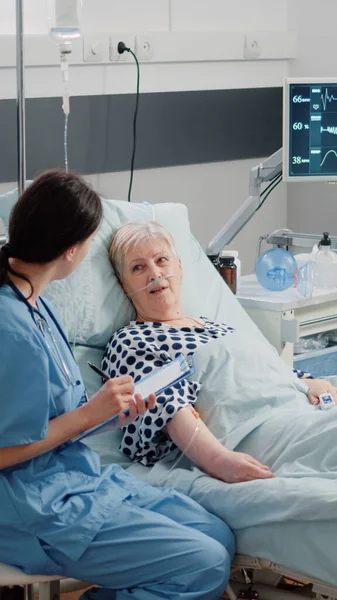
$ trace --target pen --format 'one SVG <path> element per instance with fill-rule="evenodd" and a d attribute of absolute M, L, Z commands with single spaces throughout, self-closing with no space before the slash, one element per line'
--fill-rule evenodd
<path fill-rule="evenodd" d="M 91 362 L 87 361 L 88 364 L 90 368 L 107 381 L 111 378 L 99 368 Z"/>

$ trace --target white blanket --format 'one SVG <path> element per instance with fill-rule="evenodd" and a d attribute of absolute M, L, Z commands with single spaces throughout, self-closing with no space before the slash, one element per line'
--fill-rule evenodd
<path fill-rule="evenodd" d="M 243 337 L 238 333 L 217 340 L 199 349 L 195 354 L 196 374 L 192 377 L 202 383 L 197 406 L 204 420 L 213 432 L 227 447 L 249 453 L 272 468 L 276 478 L 230 485 L 211 478 L 195 467 L 184 457 L 177 467 L 170 471 L 177 457 L 171 456 L 157 464 L 151 470 L 136 464 L 130 467 L 131 472 L 157 485 L 171 485 L 192 497 L 208 509 L 226 520 L 237 534 L 238 552 L 269 559 L 327 582 L 337 584 L 337 564 L 335 543 L 337 538 L 337 407 L 325 412 L 310 405 L 305 393 L 306 387 L 265 343 Z"/>

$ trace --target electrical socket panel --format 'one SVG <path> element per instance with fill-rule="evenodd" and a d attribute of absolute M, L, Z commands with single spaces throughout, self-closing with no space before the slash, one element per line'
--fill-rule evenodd
<path fill-rule="evenodd" d="M 133 59 L 132 55 L 128 52 L 124 52 L 123 54 L 118 54 L 118 43 L 122 42 L 134 52 L 135 48 L 135 38 L 133 34 L 127 33 L 115 33 L 110 35 L 110 61 L 117 63 L 124 62 L 132 61 Z"/>
<path fill-rule="evenodd" d="M 137 57 L 139 61 L 149 61 L 153 59 L 154 55 L 154 36 L 141 35 L 137 35 L 135 39 L 135 52 Z"/>
<path fill-rule="evenodd" d="M 246 34 L 244 37 L 244 52 L 243 54 L 244 58 L 250 59 L 259 58 L 261 54 L 261 42 L 256 34 Z"/>
<path fill-rule="evenodd" d="M 84 35 L 83 40 L 83 62 L 93 63 L 102 62 L 109 62 L 110 45 L 109 34 L 90 34 L 88 35 Z"/>

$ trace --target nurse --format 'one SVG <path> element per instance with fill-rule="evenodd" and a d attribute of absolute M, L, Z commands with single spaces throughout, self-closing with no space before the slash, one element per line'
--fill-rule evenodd
<path fill-rule="evenodd" d="M 134 385 L 130 376 L 109 380 L 88 402 L 79 370 L 54 309 L 41 295 L 45 286 L 53 280 L 64 278 L 76 268 L 86 255 L 102 217 L 101 202 L 96 193 L 78 176 L 55 170 L 42 174 L 27 188 L 14 207 L 9 224 L 9 242 L 0 251 L 0 561 L 17 566 L 27 573 L 60 574 L 90 581 L 101 586 L 93 592 L 96 598 L 151 600 L 162 598 L 179 600 L 217 599 L 226 587 L 234 545 L 232 533 L 224 523 L 190 499 L 170 489 L 154 488 L 134 478 L 117 465 L 100 468 L 99 456 L 81 442 L 69 442 L 75 436 L 127 408 L 130 412 L 129 422 L 146 409 L 140 396 L 133 404 Z M 150 407 L 154 408 L 155 398 L 150 398 Z"/>

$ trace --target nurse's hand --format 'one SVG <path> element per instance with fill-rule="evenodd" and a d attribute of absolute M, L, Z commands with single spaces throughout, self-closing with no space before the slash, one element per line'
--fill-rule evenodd
<path fill-rule="evenodd" d="M 88 418 L 90 422 L 89 426 L 92 427 L 103 422 L 129 408 L 130 404 L 133 400 L 135 388 L 132 376 L 124 375 L 116 378 L 112 378 L 105 382 L 98 392 L 91 397 L 90 401 L 83 406 L 87 413 Z"/>
<path fill-rule="evenodd" d="M 337 390 L 330 382 L 323 379 L 309 379 L 303 378 L 305 379 L 301 379 L 308 385 L 309 389 L 308 396 L 309 402 L 313 405 L 319 405 L 319 395 L 323 393 L 331 393 L 334 399 L 336 405 L 337 403 Z"/>
<path fill-rule="evenodd" d="M 155 406 L 156 400 L 156 396 L 153 394 L 151 394 L 146 403 L 142 398 L 140 394 L 136 394 L 133 400 L 129 401 L 129 415 L 121 414 L 119 417 L 120 425 L 124 427 L 131 423 L 136 419 L 138 415 L 144 414 L 147 410 L 151 410 Z"/>
<path fill-rule="evenodd" d="M 86 410 L 92 413 L 91 417 L 95 421 L 90 427 L 102 423 L 115 415 L 119 414 L 120 427 L 130 424 L 140 414 L 144 414 L 148 409 L 152 409 L 155 405 L 156 400 L 155 395 L 151 395 L 146 403 L 138 393 L 134 397 L 135 390 L 135 386 L 131 376 L 127 375 L 109 379 L 91 399 L 85 406 Z M 130 411 L 128 415 L 122 413 L 126 410 Z"/>

